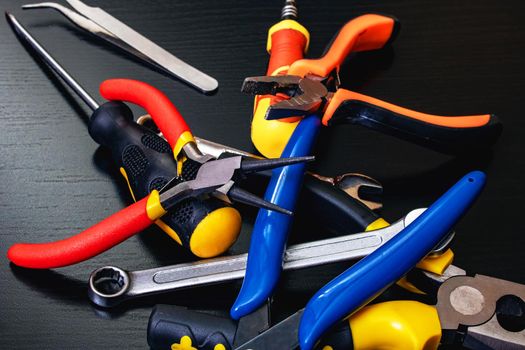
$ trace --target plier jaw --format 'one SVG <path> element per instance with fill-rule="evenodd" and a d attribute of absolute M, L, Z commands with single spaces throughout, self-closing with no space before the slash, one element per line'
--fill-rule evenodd
<path fill-rule="evenodd" d="M 303 78 L 298 76 L 290 75 L 283 75 L 281 76 L 265 76 L 249 77 L 244 80 L 241 90 L 243 92 L 258 95 L 277 95 L 282 97 L 283 93 L 288 98 L 272 105 L 266 110 L 265 119 L 270 120 L 280 119 L 292 117 L 304 117 L 323 109 L 330 94 L 326 86 L 318 79 L 314 77 Z"/>
<path fill-rule="evenodd" d="M 180 182 L 176 180 L 170 181 L 168 185 L 163 188 L 160 194 L 160 203 L 165 210 L 169 210 L 170 208 L 186 198 L 210 194 L 228 202 L 236 201 L 261 208 L 276 211 L 283 214 L 292 215 L 292 212 L 265 200 L 237 186 L 236 181 L 257 172 L 300 163 L 313 161 L 316 158 L 312 156 L 301 157 L 270 159 L 245 159 L 239 156 L 209 161 L 200 166 L 194 180 Z"/>
<path fill-rule="evenodd" d="M 478 349 L 520 349 L 525 348 L 525 285 L 482 275 L 467 275 L 466 271 L 454 265 L 450 265 L 443 273 L 439 275 L 429 272 L 415 269 L 407 275 L 407 280 L 420 290 L 425 292 L 429 298 L 428 302 L 435 304 L 442 332 L 441 343 L 449 345 L 461 344 L 467 348 Z"/>
<path fill-rule="evenodd" d="M 512 349 L 524 348 L 525 344 L 525 286 L 516 283 L 482 275 L 472 276 L 456 276 L 445 281 L 438 291 L 438 301 L 436 306 L 443 331 L 442 343 L 451 344 L 460 342 L 470 348 L 473 344 L 477 348 Z"/>

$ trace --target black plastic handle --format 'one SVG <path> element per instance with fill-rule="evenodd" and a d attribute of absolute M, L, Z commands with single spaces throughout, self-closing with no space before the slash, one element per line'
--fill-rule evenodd
<path fill-rule="evenodd" d="M 304 177 L 303 187 L 298 201 L 299 205 L 298 211 L 307 218 L 313 218 L 327 231 L 338 235 L 364 231 L 372 223 L 381 217 L 371 210 L 365 205 L 342 190 L 331 184 L 310 175 Z"/>
<path fill-rule="evenodd" d="M 316 226 L 321 227 L 328 233 L 335 235 L 340 235 L 364 231 L 372 223 L 381 217 L 364 204 L 330 182 L 322 180 L 311 174 L 306 173 L 304 177 L 303 184 L 299 196 L 296 213 L 301 220 L 306 220 L 309 222 L 315 222 Z M 269 179 L 271 175 L 271 171 L 258 173 L 247 181 L 253 189 L 260 188 L 263 181 Z"/>
<path fill-rule="evenodd" d="M 170 146 L 166 141 L 151 130 L 134 122 L 132 112 L 127 105 L 121 102 L 107 102 L 99 107 L 92 115 L 88 128 L 89 133 L 94 140 L 101 145 L 110 149 L 115 163 L 127 181 L 131 193 L 135 201 L 144 198 L 154 189 L 159 190 L 177 175 L 177 165 Z M 163 217 L 162 221 L 176 233 L 184 247 L 190 249 L 190 239 L 197 225 L 211 212 L 227 205 L 214 198 L 210 198 L 205 201 L 191 198 L 182 202 Z M 191 162 L 185 162 L 182 171 L 182 178 L 189 181 L 196 173 L 196 166 Z"/>
<path fill-rule="evenodd" d="M 191 344 L 191 346 L 200 350 L 213 350 L 219 348 L 226 350 L 233 350 L 233 343 L 237 327 L 237 323 L 229 318 L 202 313 L 182 307 L 170 305 L 156 305 L 152 312 L 148 323 L 147 336 L 147 341 L 152 350 L 164 350 L 171 349 L 173 344 Z M 217 346 L 221 343 L 223 347 Z"/>
<path fill-rule="evenodd" d="M 502 131 L 502 124 L 495 115 L 488 115 L 457 117 L 430 116 L 449 123 L 438 124 L 424 121 L 413 117 L 416 112 L 401 108 L 397 110 L 412 112 L 406 114 L 396 113 L 393 109 L 385 108 L 358 98 L 365 96 L 353 93 L 356 97 L 342 101 L 332 115 L 327 121 L 328 125 L 349 124 L 357 124 L 436 150 L 443 153 L 452 154 L 459 154 L 485 150 L 491 147 L 497 140 Z M 487 121 L 477 126 L 468 126 L 468 122 L 460 127 L 459 118 L 473 120 L 477 118 Z M 385 104 L 389 107 L 394 105 Z"/>

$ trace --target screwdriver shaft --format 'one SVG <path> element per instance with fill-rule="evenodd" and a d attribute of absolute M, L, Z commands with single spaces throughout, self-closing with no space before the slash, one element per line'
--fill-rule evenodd
<path fill-rule="evenodd" d="M 44 48 L 38 42 L 17 20 L 12 14 L 6 12 L 6 18 L 20 38 L 29 44 L 33 48 L 49 67 L 51 67 L 92 110 L 98 109 L 99 105 L 87 92 Z"/>
<path fill-rule="evenodd" d="M 285 0 L 285 3 L 282 9 L 281 16 L 281 20 L 286 20 L 288 19 L 293 20 L 297 20 L 298 12 L 295 0 Z"/>

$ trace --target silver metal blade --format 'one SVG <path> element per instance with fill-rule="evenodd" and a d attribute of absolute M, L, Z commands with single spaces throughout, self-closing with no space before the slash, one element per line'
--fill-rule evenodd
<path fill-rule="evenodd" d="M 146 56 L 152 61 L 173 75 L 183 80 L 189 84 L 202 91 L 208 93 L 216 90 L 218 86 L 218 81 L 179 59 L 153 42 L 98 7 L 90 7 L 78 0 L 66 0 L 72 7 L 81 14 L 105 29 L 134 49 Z"/>
<path fill-rule="evenodd" d="M 270 328 L 271 317 L 270 316 L 271 305 L 271 301 L 269 300 L 256 310 L 249 314 L 244 316 L 239 320 L 237 328 L 235 334 L 233 346 L 236 347 L 241 345 L 247 342 L 265 331 Z"/>
<path fill-rule="evenodd" d="M 101 27 L 97 24 L 83 16 L 62 5 L 56 3 L 50 2 L 44 2 L 40 3 L 22 5 L 21 8 L 25 10 L 28 9 L 32 9 L 51 8 L 56 10 L 63 14 L 67 18 L 73 23 L 83 29 L 98 35 L 103 33 L 108 36 L 112 36 L 112 34 Z"/>
<path fill-rule="evenodd" d="M 236 350 L 264 350 L 268 349 L 291 350 L 295 349 L 299 346 L 298 335 L 298 328 L 304 309 L 301 309 L 292 315 L 251 340 L 236 348 Z"/>

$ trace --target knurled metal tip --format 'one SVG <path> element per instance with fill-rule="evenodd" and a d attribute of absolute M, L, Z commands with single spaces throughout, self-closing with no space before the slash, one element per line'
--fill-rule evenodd
<path fill-rule="evenodd" d="M 300 157 L 281 158 L 271 159 L 243 159 L 241 163 L 240 170 L 245 174 L 281 167 L 300 163 L 311 162 L 315 160 L 315 156 L 304 156 Z"/>
<path fill-rule="evenodd" d="M 260 208 L 266 209 L 271 211 L 275 211 L 287 215 L 293 215 L 293 212 L 267 201 L 243 189 L 236 186 L 233 186 L 227 194 L 230 199 L 234 201 L 239 202 Z"/>

